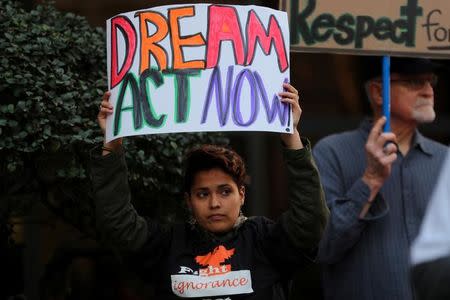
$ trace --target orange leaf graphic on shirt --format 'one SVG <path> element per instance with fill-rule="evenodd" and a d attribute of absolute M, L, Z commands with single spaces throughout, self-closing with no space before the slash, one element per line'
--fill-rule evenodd
<path fill-rule="evenodd" d="M 220 246 L 216 247 L 213 251 L 205 255 L 201 256 L 196 256 L 195 259 L 197 263 L 203 266 L 208 266 L 219 267 L 221 263 L 222 263 L 233 255 L 235 250 L 234 248 L 229 250 L 227 250 L 224 246 L 220 245 Z"/>

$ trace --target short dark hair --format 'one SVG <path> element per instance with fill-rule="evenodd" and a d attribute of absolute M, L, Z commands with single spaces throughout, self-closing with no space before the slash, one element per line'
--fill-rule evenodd
<path fill-rule="evenodd" d="M 190 190 L 193 184 L 194 178 L 198 172 L 205 171 L 217 168 L 220 169 L 227 174 L 232 177 L 233 180 L 239 188 L 245 184 L 246 176 L 246 171 L 245 164 L 241 156 L 231 149 L 222 146 L 212 145 L 202 145 L 188 151 L 186 155 L 184 167 L 184 192 L 190 193 Z"/>

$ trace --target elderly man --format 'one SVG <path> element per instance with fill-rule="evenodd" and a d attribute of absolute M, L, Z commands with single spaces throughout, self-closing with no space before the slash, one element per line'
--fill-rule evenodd
<path fill-rule="evenodd" d="M 428 201 L 446 154 L 447 147 L 425 137 L 417 130 L 419 124 L 432 122 L 435 118 L 433 87 L 436 83 L 435 65 L 428 59 L 391 58 L 391 122 L 392 132 L 384 133 L 382 128 L 386 121 L 382 114 L 381 58 L 367 58 L 369 74 L 365 87 L 373 112 L 373 119 L 365 119 L 358 129 L 326 137 L 317 143 L 313 153 L 317 162 L 331 215 L 326 231 L 321 242 L 318 259 L 323 265 L 323 282 L 325 299 L 397 299 L 402 300 L 413 299 L 413 292 L 409 278 L 409 249 L 411 243 L 417 235 Z"/>

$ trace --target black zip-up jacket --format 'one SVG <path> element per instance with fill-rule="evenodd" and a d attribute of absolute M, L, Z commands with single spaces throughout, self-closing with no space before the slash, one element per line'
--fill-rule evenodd
<path fill-rule="evenodd" d="M 308 264 L 314 259 L 317 247 L 328 216 L 328 210 L 325 203 L 318 173 L 311 155 L 309 143 L 305 143 L 305 148 L 298 150 L 283 149 L 283 153 L 287 165 L 289 194 L 289 207 L 276 223 L 264 217 L 254 217 L 244 220 L 229 233 L 220 238 L 188 223 L 166 227 L 138 215 L 130 202 L 130 195 L 127 178 L 127 169 L 123 154 L 115 153 L 93 159 L 91 175 L 96 204 L 97 226 L 100 232 L 121 249 L 132 250 L 133 260 L 139 263 L 145 277 L 153 282 L 158 299 L 178 299 L 182 297 L 201 299 L 285 299 L 286 284 L 294 272 Z"/>

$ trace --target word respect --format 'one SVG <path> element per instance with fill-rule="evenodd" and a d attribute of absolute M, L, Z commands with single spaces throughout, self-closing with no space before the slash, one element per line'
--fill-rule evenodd
<path fill-rule="evenodd" d="M 299 3 L 304 1 L 293 1 L 292 9 L 291 32 L 291 40 L 292 44 L 297 44 L 301 41 L 307 45 L 311 45 L 320 42 L 326 42 L 332 38 L 339 45 L 353 45 L 355 49 L 360 49 L 364 47 L 364 40 L 372 36 L 379 41 L 390 40 L 397 44 L 403 44 L 408 47 L 414 47 L 416 42 L 416 34 L 415 30 L 416 26 L 417 18 L 423 14 L 423 8 L 418 5 L 418 0 L 407 0 L 406 6 L 399 6 L 400 18 L 393 20 L 387 17 L 381 17 L 375 20 L 372 16 L 366 15 L 355 16 L 351 14 L 344 14 L 340 16 L 335 16 L 330 13 L 324 13 L 314 16 L 314 12 L 316 9 L 316 0 L 306 0 L 307 4 L 301 12 L 298 13 Z"/>

